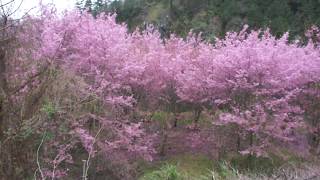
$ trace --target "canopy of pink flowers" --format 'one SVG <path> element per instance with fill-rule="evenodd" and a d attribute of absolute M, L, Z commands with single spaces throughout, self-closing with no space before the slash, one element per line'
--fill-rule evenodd
<path fill-rule="evenodd" d="M 320 51 L 313 42 L 303 45 L 299 42 L 289 43 L 286 34 L 278 40 L 267 31 L 249 31 L 245 28 L 241 33 L 229 32 L 224 39 L 217 39 L 214 45 L 199 40 L 197 36 L 191 34 L 185 40 L 172 35 L 170 39 L 162 40 L 159 34 L 152 26 L 143 31 L 127 32 L 126 24 L 116 24 L 115 15 L 102 15 L 96 18 L 86 13 L 69 12 L 62 19 L 51 15 L 42 17 L 39 33 L 33 36 L 25 36 L 21 38 L 39 38 L 39 47 L 32 53 L 37 61 L 47 60 L 77 74 L 85 79 L 90 86 L 90 90 L 98 95 L 108 104 L 131 107 L 140 99 L 134 99 L 137 93 L 145 93 L 150 101 L 158 102 L 160 98 L 168 98 L 172 92 L 177 96 L 179 102 L 195 104 L 212 108 L 217 108 L 222 111 L 218 122 L 224 124 L 235 123 L 247 131 L 254 133 L 258 136 L 277 138 L 284 140 L 291 140 L 294 136 L 294 129 L 305 127 L 303 119 L 304 110 L 299 102 L 300 95 L 310 89 L 310 85 L 320 83 Z"/>

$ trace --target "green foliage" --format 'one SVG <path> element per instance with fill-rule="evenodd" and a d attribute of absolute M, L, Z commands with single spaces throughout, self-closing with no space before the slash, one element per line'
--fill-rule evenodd
<path fill-rule="evenodd" d="M 226 161 L 221 161 L 223 162 L 218 163 L 218 168 L 216 170 L 217 174 L 216 172 L 216 177 L 221 177 L 219 178 L 225 179 L 229 178 L 234 177 L 234 178 L 238 176 L 239 174 L 238 170 L 233 167 Z"/>
<path fill-rule="evenodd" d="M 119 22 L 126 22 L 130 30 L 134 30 L 137 27 L 143 27 L 145 23 L 152 23 L 159 27 L 160 32 L 166 37 L 169 33 L 173 32 L 185 37 L 191 29 L 196 33 L 203 32 L 203 37 L 212 41 L 214 36 L 222 36 L 229 31 L 239 31 L 245 23 L 254 29 L 270 27 L 273 34 L 279 36 L 288 30 L 291 34 L 291 37 L 294 38 L 298 35 L 303 36 L 305 30 L 309 28 L 312 24 L 320 25 L 320 1 L 314 0 L 307 0 L 303 1 L 295 0 L 284 0 L 280 1 L 266 0 L 174 0 L 127 0 L 123 1 L 117 0 L 110 2 L 104 2 L 100 0 L 92 4 L 93 14 L 95 15 L 101 12 L 116 12 L 118 16 L 117 18 Z M 83 6 L 88 7 L 88 3 L 82 0 Z"/>
<path fill-rule="evenodd" d="M 151 120 L 155 122 L 157 124 L 158 124 L 161 129 L 163 134 L 162 135 L 165 140 L 166 138 L 166 136 L 164 131 L 168 128 L 170 118 L 170 114 L 166 112 L 161 111 L 157 111 L 153 113 L 152 112 Z"/>
<path fill-rule="evenodd" d="M 163 166 L 158 170 L 146 174 L 139 180 L 181 180 L 183 179 L 181 174 L 178 171 L 176 166 L 174 165 L 167 164 Z"/>
<path fill-rule="evenodd" d="M 180 173 L 184 175 L 185 179 L 196 179 L 202 175 L 205 175 L 213 168 L 214 162 L 207 157 L 203 155 L 196 155 L 186 154 L 184 155 L 176 156 L 168 161 L 173 164 L 177 164 L 177 167 Z"/>
<path fill-rule="evenodd" d="M 145 174 L 138 180 L 213 180 L 234 179 L 238 179 L 239 175 L 240 175 L 238 171 L 230 166 L 227 162 L 223 162 L 219 163 L 219 169 L 209 170 L 211 169 L 205 169 L 205 171 L 203 171 L 202 167 L 207 165 L 206 161 L 202 162 L 203 161 L 197 161 L 195 162 L 188 162 L 189 165 L 187 166 L 182 165 L 182 167 L 179 163 L 177 166 L 169 164 L 166 164 L 159 169 Z M 198 170 L 200 169 L 200 171 L 195 174 L 194 172 Z M 192 165 L 192 169 L 189 169 L 188 166 L 191 167 Z M 199 167 L 196 165 L 200 165 Z"/>
<path fill-rule="evenodd" d="M 56 112 L 57 111 L 55 105 L 54 107 L 53 103 L 50 102 L 46 102 L 41 109 L 41 112 L 45 113 L 49 119 L 52 119 L 54 116 Z"/>
<path fill-rule="evenodd" d="M 177 155 L 170 158 L 157 164 L 155 164 L 151 167 L 145 166 L 143 168 L 144 175 L 141 176 L 140 180 L 144 180 L 147 178 L 151 179 L 155 177 L 150 175 L 151 174 L 158 174 L 161 170 L 168 169 L 166 170 L 171 169 L 167 167 L 170 166 L 172 170 L 176 171 L 178 175 L 178 179 L 185 180 L 211 180 L 212 174 L 212 173 L 216 173 L 211 171 L 213 167 L 214 162 L 207 157 L 202 155 L 196 155 L 187 154 L 183 155 Z"/>
<path fill-rule="evenodd" d="M 165 121 L 167 119 L 168 115 L 168 113 L 160 111 L 155 111 L 157 112 L 154 112 L 152 116 L 152 120 L 162 122 L 160 121 Z"/>

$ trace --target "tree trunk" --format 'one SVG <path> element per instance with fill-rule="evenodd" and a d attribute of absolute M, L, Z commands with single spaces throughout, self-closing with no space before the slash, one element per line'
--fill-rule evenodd
<path fill-rule="evenodd" d="M 254 139 L 253 140 L 254 136 L 254 135 L 252 131 L 250 131 L 249 134 L 249 147 L 252 148 L 253 147 Z M 248 160 L 249 164 L 247 165 L 251 166 L 247 168 L 254 167 L 253 160 L 253 156 L 251 152 L 248 157 Z"/>
<path fill-rule="evenodd" d="M 5 73 L 6 69 L 5 58 L 5 51 L 2 49 L 0 49 L 0 137 L 3 137 L 3 133 L 4 127 L 3 128 L 4 122 L 4 102 L 6 90 L 6 86 L 7 86 Z"/>
<path fill-rule="evenodd" d="M 237 136 L 237 151 L 238 153 L 241 149 L 241 138 L 239 134 Z"/>
<path fill-rule="evenodd" d="M 173 129 L 174 128 L 176 128 L 177 127 L 179 118 L 178 119 L 179 114 L 177 110 L 177 104 L 175 100 L 173 103 L 173 112 L 172 110 L 174 117 Z"/>
<path fill-rule="evenodd" d="M 173 14 L 173 0 L 170 0 L 169 4 L 170 2 L 169 6 L 170 10 L 169 8 L 170 17 L 170 20 L 172 20 L 173 16 L 172 18 Z"/>
<path fill-rule="evenodd" d="M 194 112 L 194 121 L 196 125 L 199 123 L 200 115 L 201 117 L 202 108 L 200 107 L 201 108 L 197 107 Z"/>
<path fill-rule="evenodd" d="M 174 123 L 173 127 L 176 128 L 177 128 L 178 119 L 178 115 L 175 111 L 174 116 Z"/>
<path fill-rule="evenodd" d="M 162 137 L 160 145 L 160 153 L 159 151 L 160 156 L 165 156 L 166 153 L 165 152 L 167 141 L 167 136 L 168 136 L 166 131 L 164 130 L 162 133 Z"/>

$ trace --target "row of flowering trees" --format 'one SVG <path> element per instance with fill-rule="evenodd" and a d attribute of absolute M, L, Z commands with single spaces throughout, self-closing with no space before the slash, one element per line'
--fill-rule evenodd
<path fill-rule="evenodd" d="M 311 101 L 302 101 L 301 98 L 311 93 L 315 98 L 319 96 L 318 86 L 320 75 L 320 51 L 315 42 L 311 40 L 304 46 L 299 42 L 288 43 L 287 34 L 278 40 L 267 31 L 254 31 L 248 32 L 245 27 L 241 33 L 228 33 L 224 39 L 217 39 L 214 45 L 203 42 L 192 34 L 185 40 L 172 35 L 170 39 L 163 41 L 157 31 L 150 26 L 142 32 L 138 30 L 131 34 L 127 33 L 126 25 L 115 23 L 115 15 L 103 15 L 95 18 L 86 13 L 71 12 L 60 18 L 53 16 L 44 18 L 40 36 L 41 46 L 35 53 L 37 58 L 49 58 L 55 55 L 56 61 L 69 71 L 73 71 L 85 78 L 90 85 L 92 91 L 99 95 L 108 104 L 118 107 L 134 107 L 135 104 L 146 103 L 151 107 L 155 105 L 170 107 L 170 112 L 175 112 L 184 104 L 189 104 L 191 108 L 198 111 L 206 107 L 210 109 L 216 108 L 222 110 L 217 121 L 221 124 L 235 123 L 243 130 L 264 141 L 255 150 L 262 149 L 269 137 L 288 141 L 295 137 L 294 130 L 306 126 L 304 119 Z M 311 35 L 317 37 L 317 34 Z"/>
<path fill-rule="evenodd" d="M 43 66 L 51 65 L 82 77 L 86 83 L 87 91 L 98 96 L 105 106 L 112 108 L 115 112 L 124 111 L 144 106 L 150 111 L 164 107 L 175 115 L 183 110 L 195 112 L 197 121 L 202 110 L 214 111 L 218 118 L 212 123 L 221 125 L 236 124 L 239 134 L 250 138 L 250 146 L 240 152 L 247 154 L 263 155 L 272 141 L 278 140 L 287 142 L 297 140 L 297 132 L 305 132 L 319 125 L 319 113 L 315 112 L 319 106 L 316 100 L 320 100 L 320 50 L 316 43 L 310 40 L 305 46 L 299 42 L 289 43 L 286 34 L 278 40 L 267 31 L 249 31 L 245 28 L 239 33 L 229 32 L 224 39 L 216 39 L 216 44 L 211 44 L 201 41 L 197 36 L 190 34 L 186 40 L 172 35 L 170 39 L 162 40 L 158 32 L 151 26 L 142 31 L 138 30 L 128 34 L 126 24 L 116 24 L 115 15 L 101 15 L 95 18 L 85 12 L 68 12 L 62 18 L 47 10 L 40 17 L 28 19 L 26 25 L 18 37 L 23 46 L 17 48 L 15 59 L 19 65 L 11 71 L 15 76 L 7 77 L 23 85 L 14 94 L 16 100 L 39 83 L 36 79 L 30 83 L 25 83 L 24 77 L 35 77 L 43 71 Z M 137 144 L 136 139 L 142 136 L 138 126 L 125 126 L 125 131 L 120 133 L 121 141 L 109 142 L 97 142 L 98 146 L 102 148 L 112 147 L 124 143 L 129 151 L 140 151 L 151 152 L 149 142 Z M 86 149 L 93 149 L 93 137 L 78 125 L 74 130 L 83 141 Z M 100 118 L 102 125 L 111 126 L 118 118 L 106 120 Z M 28 67 L 27 76 L 24 69 L 19 69 L 21 64 L 30 63 L 24 66 Z M 313 38 L 317 38 L 317 34 L 311 34 Z"/>

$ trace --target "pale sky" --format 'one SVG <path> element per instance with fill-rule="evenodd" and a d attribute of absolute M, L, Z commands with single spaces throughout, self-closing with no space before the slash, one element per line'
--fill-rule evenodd
<path fill-rule="evenodd" d="M 30 14 L 36 14 L 38 11 L 37 6 L 38 8 L 39 0 L 15 0 L 15 2 L 11 4 L 11 9 L 17 9 L 17 7 L 21 4 L 21 5 L 18 12 L 14 15 L 14 17 L 18 17 L 20 16 L 31 9 Z M 73 9 L 75 6 L 76 0 L 42 0 L 43 4 L 53 3 L 56 7 L 59 12 L 64 12 L 62 11 Z M 13 1 L 11 0 L 0 0 L 0 3 L 5 4 L 8 2 Z M 20 3 L 22 2 L 22 4 Z M 32 9 L 33 8 L 35 9 Z"/>

